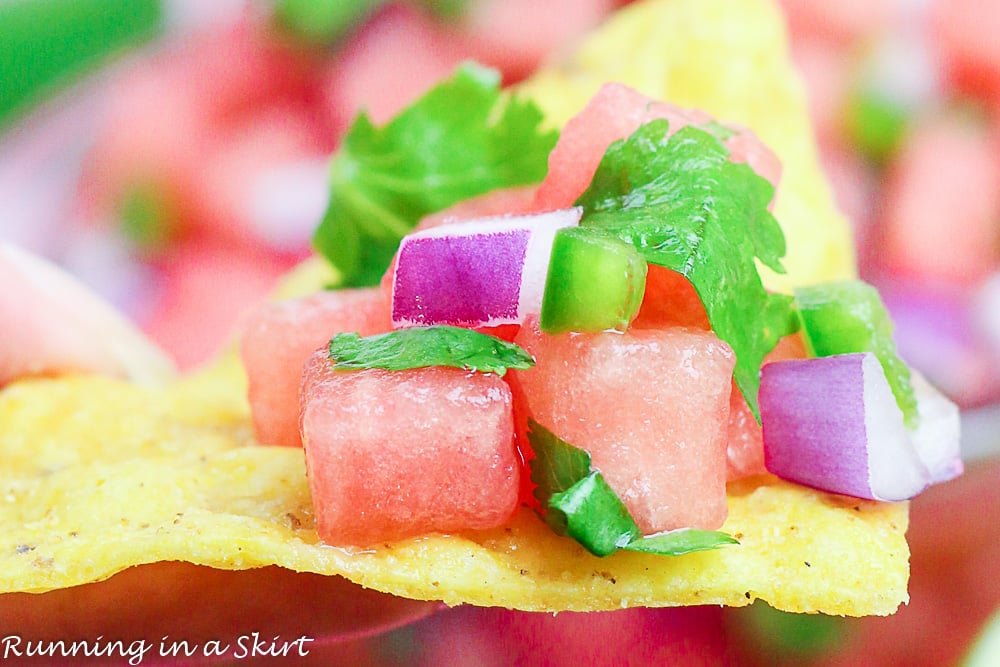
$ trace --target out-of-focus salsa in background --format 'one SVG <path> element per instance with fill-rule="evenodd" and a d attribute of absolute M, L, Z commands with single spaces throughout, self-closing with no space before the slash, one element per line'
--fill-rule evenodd
<path fill-rule="evenodd" d="M 552 54 L 562 52 L 624 2 L 613 0 L 211 0 L 0 0 L 0 241 L 10 241 L 53 259 L 111 300 L 188 369 L 206 361 L 227 341 L 242 312 L 271 292 L 280 276 L 309 254 L 309 239 L 326 206 L 326 162 L 352 118 L 362 107 L 381 123 L 466 58 L 499 68 L 506 83 L 518 82 Z M 970 464 L 964 478 L 921 494 L 911 505 L 912 601 L 891 618 L 859 619 L 779 614 L 759 603 L 748 609 L 694 608 L 549 616 L 470 607 L 446 610 L 406 628 L 344 644 L 344 664 L 692 664 L 941 665 L 962 663 L 1000 604 L 1000 464 L 1000 265 L 1000 39 L 1000 0 L 783 0 L 794 60 L 805 78 L 823 161 L 839 203 L 855 225 L 860 275 L 879 287 L 896 323 L 901 354 L 963 407 L 963 448 Z"/>

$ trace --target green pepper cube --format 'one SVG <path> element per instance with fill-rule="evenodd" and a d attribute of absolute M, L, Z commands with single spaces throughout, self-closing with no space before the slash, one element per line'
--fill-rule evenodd
<path fill-rule="evenodd" d="M 879 360 L 908 427 L 915 428 L 918 418 L 916 401 L 911 383 L 909 367 L 898 356 L 893 336 L 893 324 L 877 290 L 863 281 L 853 280 L 820 284 L 795 290 L 795 295 L 805 341 L 810 353 L 818 357 L 860 352 L 873 352 Z"/>
<path fill-rule="evenodd" d="M 555 236 L 543 297 L 540 318 L 540 328 L 547 333 L 576 332 L 593 332 L 614 329 L 624 331 L 638 311 L 645 289 L 646 261 L 633 246 L 597 229 L 576 227 L 560 229 Z"/>
<path fill-rule="evenodd" d="M 864 155 L 877 163 L 882 164 L 892 157 L 899 147 L 911 116 L 902 105 L 876 91 L 865 89 L 856 94 L 847 110 L 847 130 L 854 143 Z"/>

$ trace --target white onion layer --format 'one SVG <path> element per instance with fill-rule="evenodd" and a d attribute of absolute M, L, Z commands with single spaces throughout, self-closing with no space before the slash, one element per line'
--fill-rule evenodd
<path fill-rule="evenodd" d="M 933 482 L 932 473 L 921 457 L 922 452 L 937 461 L 933 466 L 942 476 L 955 465 L 949 447 L 940 448 L 933 444 L 944 434 L 949 442 L 954 428 L 948 413 L 933 396 L 923 410 L 927 417 L 922 431 L 912 434 L 905 428 L 902 415 L 880 364 L 873 353 L 857 353 L 811 359 L 782 361 L 765 365 L 762 372 L 760 400 L 766 468 L 779 477 L 832 492 L 875 500 L 898 501 L 913 497 Z"/>
<path fill-rule="evenodd" d="M 960 448 L 961 432 L 960 412 L 957 406 L 934 387 L 919 373 L 914 372 L 912 376 L 914 388 L 918 402 L 919 420 L 918 428 L 911 434 L 911 438 L 920 458 L 928 469 L 932 483 L 939 483 L 951 480 L 961 475 L 964 469 Z"/>

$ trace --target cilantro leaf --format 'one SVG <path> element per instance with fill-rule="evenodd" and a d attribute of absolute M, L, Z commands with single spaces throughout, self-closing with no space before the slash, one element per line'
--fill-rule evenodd
<path fill-rule="evenodd" d="M 403 370 L 433 366 L 448 366 L 503 376 L 509 368 L 526 369 L 534 365 L 532 357 L 519 346 L 470 329 L 441 325 L 426 327 L 413 327 L 361 338 L 357 333 L 343 333 L 335 335 L 330 341 L 328 348 L 335 369 L 345 370 L 378 368 L 390 370 Z"/>
<path fill-rule="evenodd" d="M 273 15 L 278 24 L 299 40 L 308 44 L 320 46 L 332 44 L 349 36 L 358 29 L 383 6 L 390 0 L 274 0 Z M 469 0 L 415 0 L 416 4 L 439 20 L 456 20 L 465 13 Z"/>
<path fill-rule="evenodd" d="M 377 285 L 400 241 L 422 217 L 460 201 L 492 190 L 540 182 L 546 173 L 548 155 L 559 133 L 541 131 L 542 112 L 531 102 L 502 96 L 499 90 L 499 73 L 468 63 L 384 126 L 376 128 L 364 112 L 355 119 L 330 167 L 331 189 L 329 207 L 313 238 L 314 247 L 340 271 L 346 286 Z"/>
<path fill-rule="evenodd" d="M 63 87 L 72 83 L 117 55 L 148 42 L 162 33 L 168 8 L 159 0 L 21 0 L 0 2 L 0 130 L 4 130 L 19 117 Z"/>
<path fill-rule="evenodd" d="M 444 20 L 453 20 L 461 18 L 468 10 L 468 6 L 471 0 L 419 0 L 419 4 L 437 17 Z"/>
<path fill-rule="evenodd" d="M 544 509 L 543 518 L 556 533 L 574 539 L 596 556 L 607 556 L 620 549 L 665 555 L 678 555 L 738 543 L 734 538 L 722 532 L 686 529 L 644 537 L 624 504 L 599 471 L 593 469 L 589 453 L 570 444 L 530 418 L 528 436 L 535 457 L 530 464 L 532 482 L 536 484 L 534 493 Z"/>
<path fill-rule="evenodd" d="M 687 528 L 656 534 L 633 541 L 624 547 L 628 550 L 641 552 L 676 555 L 717 548 L 726 545 L 740 543 L 734 537 L 722 532 Z"/>
<path fill-rule="evenodd" d="M 273 9 L 274 18 L 280 25 L 301 41 L 311 44 L 320 45 L 331 44 L 347 36 L 359 27 L 388 0 L 276 0 Z"/>
<path fill-rule="evenodd" d="M 635 245 L 650 263 L 662 265 L 687 277 L 699 295 L 715 333 L 732 347 L 736 356 L 734 377 L 753 413 L 759 422 L 758 395 L 762 360 L 782 336 L 796 331 L 797 323 L 792 297 L 769 293 L 763 288 L 754 257 L 776 272 L 784 272 L 780 260 L 785 251 L 784 233 L 767 208 L 774 189 L 745 164 L 733 164 L 718 137 L 689 125 L 667 138 L 668 121 L 658 119 L 639 128 L 632 136 L 610 145 L 589 187 L 576 203 L 585 208 L 581 224 L 602 228 Z"/>
<path fill-rule="evenodd" d="M 640 538 L 641 534 L 635 522 L 621 500 L 608 484 L 600 472 L 592 470 L 568 490 L 549 497 L 547 514 L 557 512 L 565 517 L 566 535 L 574 539 L 595 555 L 606 556 Z"/>
<path fill-rule="evenodd" d="M 528 435 L 535 457 L 531 463 L 531 479 L 536 485 L 534 495 L 543 507 L 547 507 L 549 498 L 553 496 L 567 491 L 591 472 L 591 459 L 589 453 L 584 450 L 574 447 L 549 431 L 530 418 Z M 558 531 L 565 528 L 564 516 L 556 515 L 553 521 L 546 512 L 545 519 Z"/>

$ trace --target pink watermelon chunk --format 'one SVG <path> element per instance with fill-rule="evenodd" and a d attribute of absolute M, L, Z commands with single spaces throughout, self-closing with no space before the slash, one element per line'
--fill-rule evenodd
<path fill-rule="evenodd" d="M 334 333 L 357 332 L 364 337 L 391 330 L 388 302 L 378 288 L 352 290 L 325 291 L 301 299 L 262 304 L 249 314 L 243 329 L 240 348 L 249 383 L 248 392 L 256 434 L 261 443 L 300 447 L 299 418 L 299 388 L 305 363 L 312 352 L 326 345 Z"/>
<path fill-rule="evenodd" d="M 512 400 L 509 388 L 498 376 L 440 367 L 395 371 L 374 370 L 334 371 L 325 350 L 319 350 L 309 359 L 302 383 L 302 434 L 318 534 L 323 541 L 336 545 L 367 546 L 431 533 L 493 528 L 505 524 L 518 506 L 520 463 L 513 444 Z"/>
<path fill-rule="evenodd" d="M 743 396 L 734 382 L 731 397 L 728 430 L 727 465 L 727 482 L 756 475 L 766 474 L 762 429 L 752 414 Z M 772 352 L 765 357 L 764 364 L 792 359 L 804 359 L 808 356 L 801 335 L 795 334 L 781 339 Z"/>
<path fill-rule="evenodd" d="M 326 104 L 334 127 L 346 128 L 356 113 L 364 109 L 376 125 L 382 125 L 440 80 L 450 75 L 454 69 L 468 54 L 458 39 L 458 33 L 406 3 L 391 3 L 383 7 L 348 40 L 332 62 L 325 79 Z"/>
<path fill-rule="evenodd" d="M 841 0 L 837 2 L 826 0 L 780 0 L 779 4 L 784 12 L 793 37 L 801 41 L 808 39 L 828 42 L 844 49 L 863 41 L 876 38 L 890 26 L 898 7 L 888 0 Z"/>
<path fill-rule="evenodd" d="M 928 120 L 915 127 L 904 148 L 892 166 L 885 199 L 884 236 L 879 253 L 886 268 L 899 275 L 918 278 L 927 282 L 937 281 L 969 285 L 982 281 L 1000 264 L 1000 188 L 1000 158 L 991 142 L 990 129 L 961 116 L 943 115 Z"/>
<path fill-rule="evenodd" d="M 230 340 L 241 318 L 273 290 L 282 276 L 289 270 L 291 261 L 252 239 L 242 243 L 224 242 L 202 236 L 195 236 L 171 246 L 164 253 L 160 271 L 157 276 L 157 290 L 147 298 L 143 305 L 147 311 L 139 314 L 141 325 L 148 335 L 172 355 L 182 371 L 207 362 Z"/>
<path fill-rule="evenodd" d="M 547 0 L 543 3 L 536 0 L 481 0 L 468 4 L 468 9 L 461 21 L 461 41 L 473 59 L 502 70 L 506 82 L 515 81 L 530 75 L 549 54 L 558 49 L 570 47 L 573 42 L 599 24 L 603 17 L 613 11 L 616 0 Z"/>
<path fill-rule="evenodd" d="M 539 211 L 571 207 L 588 186 L 608 146 L 614 141 L 627 137 L 643 124 L 658 119 L 668 119 L 672 133 L 688 125 L 700 125 L 713 121 L 709 114 L 696 110 L 686 110 L 667 103 L 656 101 L 622 84 L 612 83 L 604 85 L 581 112 L 567 122 L 555 147 L 549 157 L 549 170 L 538 191 L 535 204 Z M 733 126 L 734 134 L 725 142 L 734 162 L 748 163 L 757 173 L 767 179 L 776 187 L 780 177 L 781 165 L 777 157 L 748 130 Z"/>
<path fill-rule="evenodd" d="M 706 331 L 712 330 L 705 309 L 691 283 L 682 274 L 651 264 L 648 268 L 646 287 L 643 302 L 638 316 L 632 324 L 632 329 L 660 329 L 672 327 L 682 327 Z M 727 481 L 766 473 L 761 427 L 751 413 L 742 394 L 733 382 L 731 393 L 728 427 L 727 469 L 726 474 Z M 767 357 L 765 362 L 791 358 L 804 358 L 805 353 L 800 336 L 784 338 Z"/>
<path fill-rule="evenodd" d="M 465 200 L 439 212 L 424 217 L 418 224 L 414 231 L 421 231 L 442 225 L 475 218 L 492 216 L 525 214 L 539 211 L 534 204 L 537 191 L 536 185 L 499 189 Z"/>
<path fill-rule="evenodd" d="M 514 372 L 529 415 L 574 446 L 588 450 L 596 467 L 620 496 L 645 534 L 684 527 L 720 528 L 726 516 L 726 446 L 732 376 L 735 358 L 730 348 L 711 332 L 680 328 L 587 334 L 546 335 L 538 330 L 536 321 L 528 320 L 515 340 L 537 359 L 534 369 Z"/>
<path fill-rule="evenodd" d="M 635 329 L 653 329 L 678 326 L 707 330 L 711 329 L 706 311 L 695 289 L 688 279 L 679 273 L 661 266 L 650 264 L 647 269 L 646 285 L 642 303 L 638 315 L 631 325 Z"/>
<path fill-rule="evenodd" d="M 996 38 L 996 28 L 1000 23 L 1000 5 L 993 0 L 933 0 L 928 25 L 932 27 L 943 62 L 946 75 L 950 84 L 960 92 L 977 97 L 1000 109 L 1000 42 Z"/>

